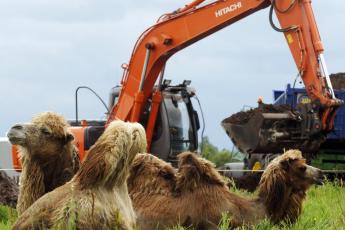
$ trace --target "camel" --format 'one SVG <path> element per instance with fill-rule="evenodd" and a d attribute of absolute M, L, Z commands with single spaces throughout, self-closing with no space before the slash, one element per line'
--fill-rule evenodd
<path fill-rule="evenodd" d="M 137 215 L 137 222 L 138 228 L 142 230 L 163 229 L 171 228 L 177 225 L 185 227 L 196 227 L 200 229 L 212 226 L 216 229 L 217 225 L 208 222 L 204 217 L 202 210 L 198 210 L 193 208 L 194 203 L 189 202 L 188 199 L 194 202 L 199 194 L 195 193 L 194 186 L 199 186 L 197 181 L 202 180 L 202 175 L 197 172 L 180 172 L 185 162 L 186 154 L 193 156 L 192 153 L 183 153 L 178 156 L 180 166 L 178 171 L 169 164 L 158 158 L 150 154 L 138 154 L 133 163 L 131 169 L 130 176 L 128 180 L 128 188 L 133 204 L 134 209 Z M 211 181 L 204 177 L 211 184 L 221 184 L 223 189 L 227 189 L 220 175 L 212 173 L 215 181 Z M 204 200 L 206 196 L 200 199 Z"/>
<path fill-rule="evenodd" d="M 230 192 L 222 178 L 211 162 L 201 158 L 190 152 L 181 153 L 178 157 L 178 169 L 175 173 L 173 168 L 155 157 L 150 155 L 138 155 L 132 166 L 131 172 L 134 176 L 129 178 L 129 190 L 138 219 L 138 226 L 142 229 L 163 229 L 179 224 L 185 227 L 193 227 L 197 229 L 216 229 L 224 213 L 230 218 L 231 227 L 254 225 L 266 218 L 276 225 L 283 221 L 287 223 L 294 223 L 301 214 L 302 203 L 305 198 L 307 189 L 313 184 L 321 184 L 323 177 L 320 170 L 306 164 L 301 152 L 297 150 L 289 150 L 272 161 L 268 166 L 262 176 L 258 189 L 258 196 L 249 199 Z"/>
<path fill-rule="evenodd" d="M 37 115 L 33 118 L 31 123 L 21 124 L 14 125 L 8 132 L 8 138 L 13 145 L 17 145 L 22 166 L 22 171 L 20 177 L 19 193 L 17 207 L 18 214 L 23 213 L 29 207 L 39 198 L 46 193 L 51 191 L 57 187 L 63 185 L 72 178 L 79 168 L 79 159 L 78 154 L 72 142 L 74 138 L 67 130 L 69 126 L 67 122 L 61 115 L 51 112 L 44 112 Z"/>
<path fill-rule="evenodd" d="M 128 123 L 121 121 L 113 121 L 108 126 L 102 135 L 90 149 L 86 158 L 80 169 L 72 179 L 64 185 L 41 197 L 19 217 L 13 228 L 14 230 L 19 229 L 69 229 L 73 228 L 82 229 L 135 229 L 136 225 L 135 215 L 128 192 L 127 183 L 127 178 L 129 174 L 129 167 L 138 152 L 144 152 L 146 149 L 146 137 L 144 128 L 137 123 Z"/>
<path fill-rule="evenodd" d="M 15 180 L 16 179 L 11 178 L 7 175 L 5 171 L 1 171 L 1 168 L 0 171 L 0 205 L 10 206 L 11 208 L 15 208 L 17 203 L 18 193 L 18 186 Z"/>

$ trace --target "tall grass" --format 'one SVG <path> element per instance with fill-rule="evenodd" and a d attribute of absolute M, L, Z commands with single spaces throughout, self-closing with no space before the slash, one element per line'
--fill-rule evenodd
<path fill-rule="evenodd" d="M 17 213 L 16 210 L 5 206 L 1 206 L 0 204 L 0 228 L 1 230 L 6 229 L 11 229 L 11 227 L 14 223 L 15 222 L 17 217 Z"/>
<path fill-rule="evenodd" d="M 307 230 L 312 229 L 319 230 L 345 230 L 345 187 L 338 186 L 337 180 L 336 182 L 326 182 L 323 186 L 313 187 L 308 192 L 306 202 L 305 201 L 302 214 L 296 224 L 289 226 L 283 224 L 280 226 L 274 226 L 266 220 L 255 226 L 245 226 L 236 229 L 242 230 L 240 229 L 269 230 L 271 229 L 276 230 L 284 229 L 295 230 Z M 17 217 L 16 210 L 4 206 L 0 206 L 0 229 L 10 229 Z M 229 220 L 225 215 L 222 221 L 219 225 L 219 230 L 224 230 L 229 229 Z M 253 197 L 253 194 L 241 191 L 234 191 L 241 193 L 241 195 Z M 177 225 L 173 230 L 183 230 L 185 229 Z"/>

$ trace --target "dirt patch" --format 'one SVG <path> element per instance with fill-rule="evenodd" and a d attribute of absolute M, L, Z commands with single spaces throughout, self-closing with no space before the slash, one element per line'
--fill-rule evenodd
<path fill-rule="evenodd" d="M 14 179 L 11 179 L 4 171 L 0 171 L 0 204 L 12 207 L 13 208 L 15 208 L 17 203 L 18 193 L 18 186 Z"/>
<path fill-rule="evenodd" d="M 331 74 L 330 77 L 332 85 L 334 89 L 345 89 L 345 73 L 337 73 L 335 74 Z"/>
<path fill-rule="evenodd" d="M 252 117 L 258 112 L 267 113 L 280 113 L 288 111 L 292 110 L 290 109 L 292 108 L 288 105 L 280 105 L 266 104 L 262 104 L 257 108 L 246 111 L 241 111 L 232 115 L 229 117 L 223 120 L 222 123 L 226 123 L 239 124 L 239 125 L 247 123 L 250 119 Z"/>

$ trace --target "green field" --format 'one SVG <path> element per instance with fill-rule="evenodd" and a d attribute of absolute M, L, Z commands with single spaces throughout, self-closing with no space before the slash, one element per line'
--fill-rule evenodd
<path fill-rule="evenodd" d="M 15 221 L 17 217 L 17 213 L 16 213 L 15 209 L 10 208 L 5 206 L 1 206 L 0 204 L 0 228 L 1 230 L 6 229 L 10 229 L 11 226 Z"/>
<path fill-rule="evenodd" d="M 325 185 L 311 188 L 308 193 L 307 199 L 304 205 L 303 213 L 298 222 L 294 225 L 289 227 L 285 226 L 273 226 L 266 221 L 263 222 L 256 226 L 252 226 L 252 229 L 262 230 L 275 229 L 290 229 L 297 230 L 302 229 L 339 230 L 345 229 L 345 187 L 339 185 L 336 181 L 335 183 L 327 182 Z M 0 229 L 9 229 L 16 219 L 16 214 L 15 210 L 0 205 Z M 227 221 L 224 217 L 224 221 L 220 225 L 220 229 L 228 229 L 227 225 Z M 240 191 L 235 191 L 247 196 L 251 196 L 254 195 Z M 241 229 L 248 229 L 248 227 L 238 228 Z M 175 230 L 184 228 L 176 227 Z"/>
<path fill-rule="evenodd" d="M 263 230 L 272 229 L 290 229 L 297 230 L 301 229 L 305 230 L 310 229 L 331 230 L 341 230 L 345 229 L 345 186 L 337 186 L 340 184 L 338 182 L 332 183 L 328 182 L 324 184 L 326 185 L 311 188 L 308 192 L 307 199 L 304 204 L 303 212 L 298 222 L 294 225 L 289 227 L 287 226 L 283 226 L 277 227 L 272 225 L 266 221 L 264 221 L 257 226 L 254 226 L 253 229 Z M 227 229 L 226 227 L 221 229 Z"/>

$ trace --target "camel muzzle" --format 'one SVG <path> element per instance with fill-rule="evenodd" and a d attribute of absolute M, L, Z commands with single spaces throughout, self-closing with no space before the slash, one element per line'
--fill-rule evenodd
<path fill-rule="evenodd" d="M 318 174 L 315 178 L 314 176 L 314 181 L 316 185 L 323 185 L 324 177 L 324 175 L 321 170 L 318 170 Z"/>
<path fill-rule="evenodd" d="M 24 131 L 24 127 L 21 125 L 17 125 L 19 124 L 15 125 L 8 131 L 7 136 L 8 137 L 10 142 L 13 144 L 17 145 L 21 145 L 25 144 L 26 138 L 25 132 Z"/>

